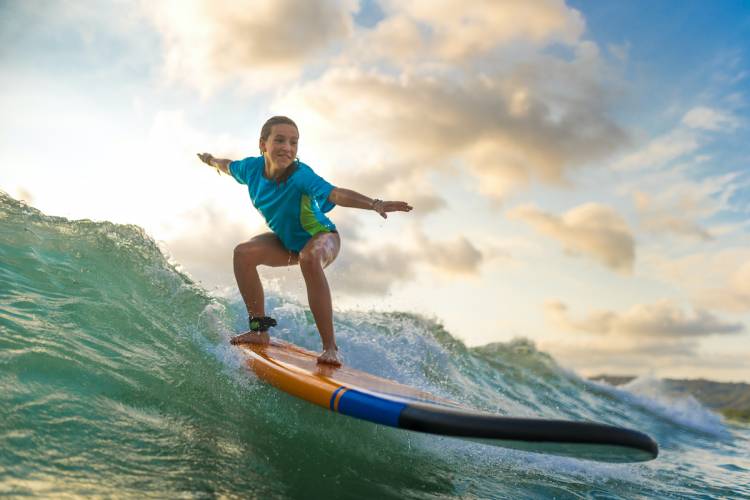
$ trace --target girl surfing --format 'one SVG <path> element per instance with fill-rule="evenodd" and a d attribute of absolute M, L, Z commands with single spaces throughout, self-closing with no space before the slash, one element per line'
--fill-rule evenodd
<path fill-rule="evenodd" d="M 265 219 L 271 231 L 257 235 L 235 247 L 234 254 L 234 274 L 248 313 L 250 330 L 231 339 L 231 343 L 270 343 L 268 329 L 276 325 L 276 320 L 265 315 L 263 287 L 257 269 L 261 265 L 276 267 L 299 264 L 306 286 L 309 305 L 322 341 L 323 351 L 317 362 L 340 366 L 334 332 L 331 294 L 324 269 L 334 261 L 340 251 L 341 240 L 335 226 L 325 214 L 337 206 L 373 210 L 386 219 L 389 212 L 408 212 L 413 209 L 407 202 L 373 199 L 352 190 L 333 186 L 296 158 L 300 131 L 290 118 L 275 115 L 262 126 L 259 140 L 260 156 L 236 161 L 215 158 L 209 153 L 197 154 L 203 162 L 232 177 L 238 182 L 247 186 L 252 203 Z"/>

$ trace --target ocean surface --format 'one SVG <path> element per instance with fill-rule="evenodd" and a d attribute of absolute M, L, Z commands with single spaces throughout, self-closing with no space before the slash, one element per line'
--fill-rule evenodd
<path fill-rule="evenodd" d="M 283 393 L 257 380 L 245 367 L 241 352 L 228 344 L 230 336 L 247 325 L 238 293 L 219 296 L 202 289 L 165 257 L 157 244 L 138 227 L 52 217 L 0 193 L 0 496 L 156 498 L 656 498 L 750 498 L 750 428 L 724 420 L 692 399 L 668 394 L 658 379 L 640 379 L 619 388 L 584 380 L 524 339 L 469 349 L 435 321 L 412 314 L 376 311 L 336 313 L 337 340 L 348 365 L 415 386 L 474 408 L 506 415 L 588 420 L 631 427 L 655 437 L 662 452 L 657 460 L 635 464 L 607 464 L 517 451 L 383 427 L 329 412 Z M 316 351 L 320 341 L 307 308 L 280 294 L 268 294 L 269 312 L 279 320 L 275 335 Z"/>

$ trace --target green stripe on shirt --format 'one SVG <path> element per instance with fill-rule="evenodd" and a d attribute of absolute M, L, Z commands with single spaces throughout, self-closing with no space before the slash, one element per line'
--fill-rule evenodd
<path fill-rule="evenodd" d="M 321 232 L 329 232 L 329 229 L 317 219 L 312 208 L 312 199 L 307 195 L 302 195 L 300 205 L 300 222 L 303 229 L 312 236 Z"/>

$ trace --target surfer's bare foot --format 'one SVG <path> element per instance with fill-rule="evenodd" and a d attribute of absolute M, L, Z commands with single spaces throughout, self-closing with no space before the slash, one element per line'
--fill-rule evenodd
<path fill-rule="evenodd" d="M 319 364 L 326 364 L 334 366 L 341 366 L 342 364 L 338 357 L 338 352 L 337 348 L 325 349 L 322 354 L 316 359 Z"/>
<path fill-rule="evenodd" d="M 229 342 L 234 345 L 245 343 L 256 344 L 269 344 L 270 338 L 268 332 L 256 332 L 251 331 L 235 336 Z"/>

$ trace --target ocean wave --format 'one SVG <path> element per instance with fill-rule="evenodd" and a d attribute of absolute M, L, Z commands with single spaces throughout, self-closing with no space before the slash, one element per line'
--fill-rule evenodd
<path fill-rule="evenodd" d="M 51 217 L 0 193 L 0 371 L 0 493 L 14 495 L 229 496 L 303 497 L 310 494 L 310 483 L 353 497 L 571 496 L 610 487 L 624 496 L 658 496 L 666 491 L 657 465 L 593 466 L 570 459 L 544 457 L 392 429 L 334 414 L 296 399 L 262 383 L 246 369 L 244 356 L 227 340 L 246 325 L 245 309 L 237 292 L 213 294 L 201 288 L 164 255 L 155 241 L 137 226 Z M 335 312 L 337 339 L 347 365 L 401 382 L 478 409 L 506 415 L 591 420 L 636 428 L 653 435 L 670 450 L 712 446 L 710 437 L 738 436 L 694 401 L 666 399 L 654 381 L 642 381 L 618 390 L 583 380 L 526 339 L 469 348 L 434 319 L 406 312 Z M 308 308 L 279 293 L 268 292 L 268 311 L 280 321 L 273 335 L 310 349 L 320 350 L 320 340 Z M 730 476 L 748 467 L 724 456 L 719 474 Z M 696 430 L 710 436 L 696 439 Z"/>

